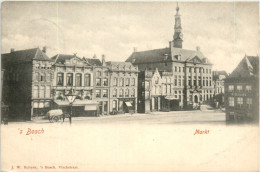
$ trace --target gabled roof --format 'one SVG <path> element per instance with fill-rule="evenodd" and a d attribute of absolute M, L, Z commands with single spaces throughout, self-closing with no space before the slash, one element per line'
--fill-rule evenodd
<path fill-rule="evenodd" d="M 259 74 L 259 57 L 257 56 L 245 56 L 240 62 L 238 65 L 229 76 L 228 78 L 241 77 L 245 77 L 258 76 Z"/>
<path fill-rule="evenodd" d="M 100 60 L 96 58 L 82 58 L 90 64 L 90 65 L 95 66 L 102 66 L 102 64 Z"/>
<path fill-rule="evenodd" d="M 50 61 L 50 58 L 38 48 L 32 48 L 34 49 L 30 49 L 15 51 L 8 53 L 6 53 L 1 55 L 2 63 L 6 63 L 25 62 L 29 62 L 33 60 L 33 59 L 46 61 Z"/>
<path fill-rule="evenodd" d="M 177 48 L 173 47 L 171 48 L 167 48 L 150 50 L 146 51 L 137 52 L 133 52 L 130 57 L 125 61 L 130 62 L 131 62 L 134 64 L 146 63 L 153 62 L 153 63 L 165 61 L 166 59 L 172 61 L 182 61 L 182 62 L 191 60 L 195 57 L 199 59 L 204 63 L 210 64 L 210 62 L 209 61 L 205 61 L 206 57 L 199 51 L 182 49 L 183 48 Z M 179 57 L 179 60 L 176 58 Z"/>
<path fill-rule="evenodd" d="M 70 59 L 76 58 L 84 63 L 85 63 L 89 64 L 88 63 L 79 57 L 75 55 L 63 54 L 58 54 L 54 56 L 51 58 L 55 63 L 66 64 L 64 63 L 68 60 L 72 60 Z"/>

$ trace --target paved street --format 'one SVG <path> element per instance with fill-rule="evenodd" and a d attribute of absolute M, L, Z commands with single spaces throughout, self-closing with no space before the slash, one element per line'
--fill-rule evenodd
<path fill-rule="evenodd" d="M 219 110 L 215 110 L 201 111 L 197 110 L 199 111 L 182 111 L 160 112 L 153 112 L 149 114 L 128 114 L 110 115 L 106 116 L 106 115 L 98 117 L 76 117 L 72 118 L 72 123 L 75 124 L 82 124 L 80 123 L 87 124 L 115 124 L 113 123 L 121 124 L 132 124 L 130 123 L 137 124 L 225 124 L 225 113 Z M 34 121 L 29 121 L 25 123 L 27 123 L 44 124 L 42 123 L 49 124 L 49 120 L 36 120 Z M 69 123 L 69 118 L 65 118 L 65 123 Z M 10 125 L 11 125 L 17 122 L 11 122 Z M 61 121 L 57 123 L 62 123 Z"/>

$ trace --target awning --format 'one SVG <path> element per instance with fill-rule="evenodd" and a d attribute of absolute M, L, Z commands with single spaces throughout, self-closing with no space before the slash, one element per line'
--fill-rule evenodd
<path fill-rule="evenodd" d="M 72 106 L 78 106 L 93 105 L 97 105 L 98 103 L 97 101 L 89 100 L 80 100 L 76 99 L 73 103 Z M 54 102 L 60 106 L 69 106 L 70 104 L 68 100 L 55 100 Z"/>
<path fill-rule="evenodd" d="M 97 110 L 97 105 L 95 104 L 88 104 L 90 105 L 85 105 L 85 106 L 84 110 L 86 111 L 89 110 L 87 111 L 92 110 Z"/>
<path fill-rule="evenodd" d="M 133 105 L 129 102 L 125 102 L 125 104 L 129 107 L 131 107 Z"/>
<path fill-rule="evenodd" d="M 176 98 L 173 96 L 166 96 L 165 99 L 170 100 L 178 100 L 178 98 Z"/>

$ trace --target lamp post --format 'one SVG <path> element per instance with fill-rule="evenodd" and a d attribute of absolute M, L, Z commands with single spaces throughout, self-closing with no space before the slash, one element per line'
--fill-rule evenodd
<path fill-rule="evenodd" d="M 71 89 L 67 95 L 66 96 L 66 97 L 68 100 L 70 104 L 71 110 L 70 116 L 69 117 L 70 123 L 71 125 L 72 112 L 72 108 L 73 102 L 74 102 L 77 95 L 73 92 L 73 89 Z"/>

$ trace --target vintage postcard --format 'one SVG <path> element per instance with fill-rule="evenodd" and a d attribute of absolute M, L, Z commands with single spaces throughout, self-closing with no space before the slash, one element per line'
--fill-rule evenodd
<path fill-rule="evenodd" d="M 81 1 L 77 2 L 69 1 L 6 1 L 1 3 L 1 172 L 47 172 L 130 171 L 134 172 L 153 171 L 208 171 L 259 171 L 259 3 L 255 1 L 238 2 L 230 1 L 213 2 L 153 1 L 138 2 L 128 1 Z"/>

